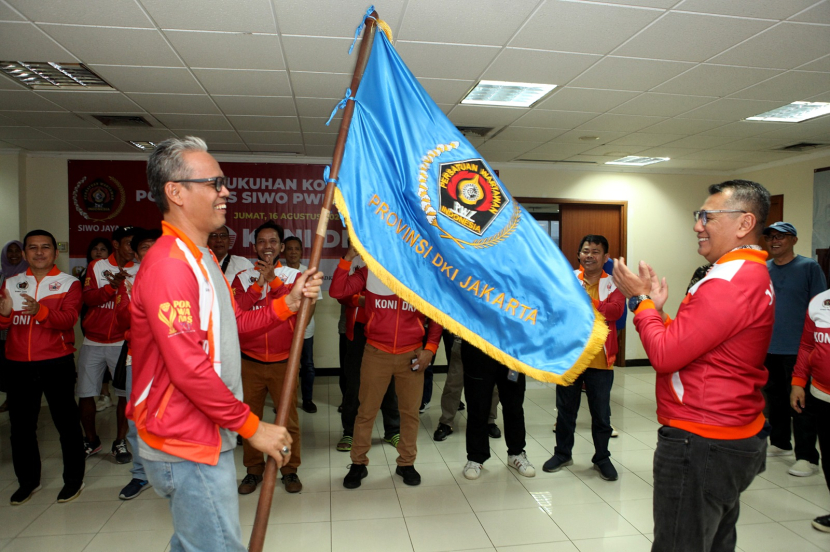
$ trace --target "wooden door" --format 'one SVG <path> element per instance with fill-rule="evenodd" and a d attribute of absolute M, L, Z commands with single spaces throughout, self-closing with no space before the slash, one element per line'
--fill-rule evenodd
<path fill-rule="evenodd" d="M 560 205 L 560 248 L 575 269 L 579 267 L 578 254 L 580 242 L 585 235 L 592 234 L 605 236 L 609 243 L 609 257 L 616 258 L 624 253 L 623 206 L 616 204 L 597 204 L 565 203 Z"/>

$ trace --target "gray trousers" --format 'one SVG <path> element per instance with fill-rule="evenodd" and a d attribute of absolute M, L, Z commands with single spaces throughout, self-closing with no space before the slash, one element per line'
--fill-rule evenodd
<path fill-rule="evenodd" d="M 464 385 L 464 376 L 463 365 L 461 357 L 461 341 L 457 339 L 453 341 L 451 353 L 448 359 L 448 371 L 441 398 L 441 406 L 442 414 L 438 423 L 452 427 L 454 419 L 459 406 Z M 495 422 L 497 415 L 497 408 L 499 401 L 498 388 L 494 387 L 493 394 L 488 424 Z"/>

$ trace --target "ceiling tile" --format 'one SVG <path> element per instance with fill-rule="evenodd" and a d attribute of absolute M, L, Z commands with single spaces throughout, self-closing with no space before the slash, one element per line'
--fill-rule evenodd
<path fill-rule="evenodd" d="M 638 153 L 638 155 L 652 157 L 660 157 L 679 158 L 692 153 L 699 151 L 700 148 L 687 148 L 671 147 L 671 145 L 665 145 L 643 150 Z"/>
<path fill-rule="evenodd" d="M 170 67 L 181 67 L 182 63 L 160 32 L 154 29 L 132 29 L 44 24 L 40 27 L 54 39 L 86 64 L 136 65 Z"/>
<path fill-rule="evenodd" d="M 441 78 L 465 80 L 477 80 L 487 67 L 500 51 L 497 47 L 419 43 L 398 41 L 396 45 L 397 52 L 412 72 L 420 77 L 433 78 Z"/>
<path fill-rule="evenodd" d="M 716 98 L 710 97 L 675 95 L 652 93 L 645 93 L 613 109 L 613 113 L 632 115 L 647 115 L 669 117 L 680 115 L 692 109 L 713 101 Z"/>
<path fill-rule="evenodd" d="M 774 22 L 751 19 L 679 13 L 668 13 L 614 51 L 615 55 L 655 59 L 702 62 L 771 26 Z"/>
<path fill-rule="evenodd" d="M 294 98 L 290 97 L 233 96 L 214 95 L 213 98 L 224 114 L 229 115 L 249 115 L 272 116 L 281 116 L 296 115 L 296 110 L 294 104 Z"/>
<path fill-rule="evenodd" d="M 609 143 L 624 146 L 628 145 L 635 146 L 647 146 L 651 147 L 658 146 L 682 138 L 684 135 L 672 134 L 630 133 Z"/>
<path fill-rule="evenodd" d="M 294 144 L 292 145 L 303 144 L 300 132 L 290 132 L 268 131 L 261 132 L 255 131 L 240 131 L 239 133 L 243 140 L 248 144 Z"/>
<path fill-rule="evenodd" d="M 140 151 L 139 149 L 123 141 L 70 141 L 71 144 L 84 150 L 94 152 L 130 152 L 135 153 Z"/>
<path fill-rule="evenodd" d="M 726 98 L 717 100 L 706 105 L 683 114 L 683 118 L 694 119 L 707 119 L 711 120 L 736 121 L 774 109 L 781 106 L 783 102 L 772 102 L 757 100 L 747 100 Z"/>
<path fill-rule="evenodd" d="M 685 155 L 684 159 L 692 160 L 715 161 L 736 160 L 747 154 L 745 151 L 732 151 L 719 148 L 717 149 L 713 149 L 703 150 Z"/>
<path fill-rule="evenodd" d="M 646 133 L 669 134 L 679 134 L 686 135 L 695 134 L 724 125 L 724 121 L 710 120 L 702 120 L 674 118 L 660 122 L 645 129 Z"/>
<path fill-rule="evenodd" d="M 635 132 L 641 129 L 666 119 L 662 117 L 635 115 L 629 115 L 611 114 L 607 113 L 598 116 L 578 127 L 577 130 L 590 130 L 620 132 Z"/>
<path fill-rule="evenodd" d="M 231 130 L 232 127 L 225 117 L 221 115 L 201 115 L 179 114 L 158 114 L 157 119 L 168 128 L 202 130 L 223 130 L 221 129 Z"/>
<path fill-rule="evenodd" d="M 0 90 L 9 90 L 24 91 L 29 90 L 29 88 L 7 76 L 4 72 L 0 77 Z"/>
<path fill-rule="evenodd" d="M 122 140 L 145 141 L 152 141 L 157 143 L 171 137 L 175 134 L 182 136 L 186 134 L 194 134 L 199 135 L 197 131 L 189 131 L 185 133 L 180 133 L 161 128 L 121 128 L 103 127 L 107 128 L 107 132 Z"/>
<path fill-rule="evenodd" d="M 696 135 L 687 137 L 668 143 L 667 146 L 674 148 L 681 148 L 704 149 L 718 147 L 736 140 L 734 137 L 729 137 L 705 135 Z"/>
<path fill-rule="evenodd" d="M 13 90 L 0 90 L 0 109 L 7 111 L 25 110 L 50 111 L 65 111 L 63 108 L 39 96 L 32 91 L 27 90 L 23 91 Z"/>
<path fill-rule="evenodd" d="M 52 2 L 41 0 L 5 0 L 11 5 L 17 9 L 32 21 L 39 22 L 122 27 L 129 27 L 152 28 L 153 24 L 134 0 L 85 0 L 81 2 Z"/>
<path fill-rule="evenodd" d="M 350 86 L 352 79 L 352 74 L 340 73 L 323 73 L 292 71 L 290 75 L 291 86 L 295 97 L 304 97 L 327 98 L 338 99 L 343 97 L 346 89 Z"/>
<path fill-rule="evenodd" d="M 466 93 L 475 85 L 475 81 L 457 80 L 420 78 L 418 80 L 430 96 L 436 103 L 453 104 L 459 103 Z"/>
<path fill-rule="evenodd" d="M 580 144 L 554 143 L 548 143 L 529 151 L 522 155 L 522 158 L 545 160 L 561 160 L 584 152 L 594 148 L 594 145 Z"/>
<path fill-rule="evenodd" d="M 510 124 L 529 111 L 528 109 L 518 108 L 492 107 L 460 105 L 451 110 L 449 118 L 455 125 L 470 126 L 479 126 L 499 128 Z"/>
<path fill-rule="evenodd" d="M 140 0 L 161 29 L 178 29 L 220 31 L 238 31 L 250 33 L 276 33 L 276 28 L 269 0 L 245 0 L 244 9 L 237 3 L 224 0 L 178 0 L 172 3 L 164 0 Z"/>
<path fill-rule="evenodd" d="M 626 132 L 598 131 L 573 130 L 562 133 L 551 141 L 558 143 L 576 143 L 592 147 L 596 147 L 620 138 L 626 135 Z M 583 140 L 582 137 L 596 137 L 596 140 Z"/>
<path fill-rule="evenodd" d="M 219 110 L 209 96 L 205 94 L 162 94 L 132 93 L 126 95 L 140 106 L 149 112 L 154 113 L 211 114 L 220 114 Z"/>
<path fill-rule="evenodd" d="M 518 155 L 538 147 L 543 144 L 538 141 L 531 142 L 529 141 L 502 141 L 490 140 L 477 147 L 478 151 L 487 158 L 489 159 L 489 154 L 494 153 L 502 153 L 509 152 Z"/>
<path fill-rule="evenodd" d="M 528 82 L 563 85 L 569 82 L 599 60 L 602 56 L 581 54 L 527 50 L 508 48 L 501 53 L 483 75 L 484 79 L 518 82 Z"/>
<path fill-rule="evenodd" d="M 549 97 L 535 107 L 542 109 L 553 110 L 578 111 L 590 105 L 593 111 L 605 112 L 637 96 L 638 92 L 611 90 L 577 88 L 568 86 L 560 89 L 555 89 Z"/>
<path fill-rule="evenodd" d="M 642 9 L 625 6 L 600 5 L 581 2 L 549 1 L 542 6 L 511 42 L 509 46 L 561 51 L 606 54 L 649 24 L 662 14 L 661 10 Z"/>
<path fill-rule="evenodd" d="M 4 126 L 0 128 L 0 139 L 8 141 L 12 139 L 31 139 L 33 140 L 42 139 L 40 140 L 53 138 L 47 134 L 28 126 Z"/>
<path fill-rule="evenodd" d="M 99 128 L 43 128 L 44 132 L 52 137 L 63 140 L 72 141 L 95 141 L 99 142 L 112 141 L 121 141 L 120 139 Z"/>
<path fill-rule="evenodd" d="M 812 71 L 817 71 L 830 72 L 830 54 L 824 57 L 798 67 L 799 70 Z"/>
<path fill-rule="evenodd" d="M 239 131 L 300 131 L 298 116 L 255 116 L 229 115 L 228 118 L 233 126 Z"/>
<path fill-rule="evenodd" d="M 333 147 L 337 141 L 338 134 L 334 133 L 317 133 L 305 132 L 303 135 L 303 140 L 306 145 L 321 145 Z"/>
<path fill-rule="evenodd" d="M 791 18 L 792 21 L 806 22 L 811 23 L 830 24 L 830 6 L 825 2 L 821 3 L 818 3 L 814 6 Z"/>
<path fill-rule="evenodd" d="M 746 152 L 746 154 L 739 159 L 742 161 L 746 161 L 754 163 L 769 163 L 787 159 L 804 154 L 800 152 L 764 151 L 756 151 L 754 152 Z"/>
<path fill-rule="evenodd" d="M 230 95 L 277 96 L 286 96 L 291 94 L 287 73 L 282 71 L 231 70 L 226 69 L 193 69 L 194 74 L 210 94 Z"/>
<path fill-rule="evenodd" d="M 231 152 L 248 152 L 250 151 L 249 147 L 242 142 L 237 142 L 227 143 L 210 141 L 206 141 L 210 152 L 214 153 Z"/>
<path fill-rule="evenodd" d="M 726 148 L 730 150 L 742 150 L 746 151 L 763 150 L 770 150 L 788 145 L 786 140 L 775 138 L 766 138 L 762 136 L 746 138 L 730 142 Z"/>
<path fill-rule="evenodd" d="M 647 148 L 643 146 L 634 146 L 630 145 L 626 146 L 622 146 L 618 144 L 605 144 L 586 151 L 583 155 L 600 156 L 606 158 L 604 161 L 614 160 L 616 158 L 623 157 L 627 155 L 635 155 Z"/>
<path fill-rule="evenodd" d="M 92 124 L 73 113 L 63 112 L 47 112 L 19 111 L 17 112 L 8 112 L 7 115 L 20 123 L 36 127 L 88 127 Z"/>
<path fill-rule="evenodd" d="M 353 38 L 357 27 L 365 13 L 367 4 L 351 2 L 333 2 L 329 0 L 280 0 L 274 3 L 278 24 L 280 33 L 313 36 L 327 36 Z M 394 30 L 399 29 L 401 15 L 405 2 L 401 0 L 385 0 L 377 15 Z M 441 5 L 441 9 L 447 9 L 447 5 Z M 313 17 L 308 16 L 313 13 Z"/>
<path fill-rule="evenodd" d="M 140 111 L 139 107 L 121 92 L 72 91 L 66 90 L 54 91 L 38 91 L 38 95 L 70 111 L 103 113 L 118 112 Z"/>
<path fill-rule="evenodd" d="M 20 126 L 20 124 L 9 117 L 6 116 L 2 114 L 0 114 L 0 126 Z"/>
<path fill-rule="evenodd" d="M 753 0 L 749 2 L 725 2 L 721 0 L 686 0 L 675 9 L 685 11 L 727 15 L 742 17 L 761 18 L 783 20 L 815 3 L 817 0 Z"/>
<path fill-rule="evenodd" d="M 738 67 L 705 64 L 697 66 L 665 83 L 654 88 L 654 92 L 723 97 L 742 89 L 760 82 L 781 73 L 781 70 Z"/>
<path fill-rule="evenodd" d="M 830 49 L 830 33 L 827 27 L 814 25 L 784 22 L 711 59 L 712 63 L 769 68 L 790 69 L 826 55 Z M 781 44 L 787 44 L 788 48 L 782 48 Z"/>
<path fill-rule="evenodd" d="M 701 135 L 730 137 L 739 138 L 744 138 L 766 133 L 776 129 L 787 128 L 792 124 L 760 121 L 739 121 L 731 123 L 709 130 L 701 132 Z"/>
<path fill-rule="evenodd" d="M 357 57 L 356 50 L 354 56 L 349 56 L 348 51 L 351 41 L 347 39 L 299 36 L 282 36 L 282 42 L 289 71 L 295 69 L 303 71 L 341 73 L 353 73 Z"/>
<path fill-rule="evenodd" d="M 735 98 L 765 100 L 771 100 L 789 103 L 796 101 L 802 101 L 817 94 L 830 91 L 830 73 L 824 73 L 797 71 L 788 71 L 769 80 L 736 93 L 731 96 Z M 830 27 L 827 32 L 830 33 Z"/>
<path fill-rule="evenodd" d="M 516 126 L 529 127 L 554 128 L 571 129 L 580 125 L 594 118 L 600 114 L 592 113 L 568 111 L 548 110 L 543 110 L 536 108 L 513 123 Z"/>
<path fill-rule="evenodd" d="M 339 132 L 340 125 L 342 118 L 342 110 L 339 110 L 337 115 L 331 121 L 330 125 L 326 126 L 326 122 L 328 121 L 328 116 L 322 117 L 300 116 L 300 122 L 303 132 L 319 132 L 323 133 L 334 132 Z"/>
<path fill-rule="evenodd" d="M 602 88 L 620 90 L 647 91 L 690 68 L 694 65 L 686 62 L 649 60 L 613 57 L 606 57 L 593 66 L 571 83 L 572 86 L 588 88 Z"/>
<path fill-rule="evenodd" d="M 35 61 L 77 62 L 77 58 L 56 43 L 48 36 L 33 24 L 26 22 L 22 23 L 0 22 L 0 51 L 4 60 Z"/>
<path fill-rule="evenodd" d="M 300 98 L 296 98 L 296 107 L 300 116 L 305 117 L 325 117 L 327 121 L 333 110 L 338 103 L 338 100 L 334 99 Z M 342 110 L 338 110 L 336 116 L 342 115 Z"/>
<path fill-rule="evenodd" d="M 91 68 L 116 89 L 122 92 L 137 92 L 183 94 L 197 94 L 205 92 L 186 68 L 144 67 L 137 67 L 102 65 L 96 65 Z"/>
<path fill-rule="evenodd" d="M 413 41 L 472 44 L 504 45 L 513 35 L 539 2 L 535 0 L 512 0 L 507 10 L 503 0 L 457 0 L 439 6 L 430 2 L 410 2 L 407 7 L 405 16 L 396 38 L 405 41 Z"/>
<path fill-rule="evenodd" d="M 243 33 L 181 31 L 164 31 L 172 45 L 188 66 L 203 68 L 254 69 L 271 70 L 279 70 L 285 68 L 278 37 L 274 35 Z"/>
<path fill-rule="evenodd" d="M 304 147 L 306 155 L 310 157 L 321 157 L 331 159 L 333 155 L 332 147 L 328 146 L 322 146 L 308 145 Z"/>
<path fill-rule="evenodd" d="M 191 135 L 195 134 L 200 137 L 209 142 L 222 143 L 242 143 L 242 139 L 236 131 L 232 130 L 197 130 L 199 131 L 180 129 L 174 129 L 173 132 L 180 136 Z"/>
<path fill-rule="evenodd" d="M 76 146 L 60 140 L 37 140 L 15 139 L 8 139 L 7 142 L 30 151 L 82 151 L 82 149 Z"/>
<path fill-rule="evenodd" d="M 566 132 L 566 129 L 543 128 L 521 127 L 514 125 L 506 128 L 491 139 L 497 141 L 507 140 L 514 141 L 519 140 L 523 141 L 527 140 L 545 142 L 555 138 Z"/>
<path fill-rule="evenodd" d="M 24 21 L 27 19 L 21 15 L 4 3 L 0 3 L 0 21 Z"/>

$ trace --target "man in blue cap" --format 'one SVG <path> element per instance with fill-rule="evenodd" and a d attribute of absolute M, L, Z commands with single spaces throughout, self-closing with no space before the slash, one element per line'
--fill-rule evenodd
<path fill-rule="evenodd" d="M 795 463 L 787 471 L 792 475 L 802 477 L 810 476 L 818 472 L 819 453 L 816 449 L 816 426 L 808 405 L 800 414 L 792 409 L 789 402 L 792 375 L 797 356 L 808 305 L 813 296 L 826 290 L 826 280 L 816 260 L 795 254 L 793 249 L 798 240 L 796 228 L 788 222 L 777 222 L 764 229 L 763 234 L 768 246 L 770 259 L 767 264 L 776 297 L 775 306 L 775 319 L 772 337 L 765 362 L 769 375 L 768 384 L 763 388 L 767 399 L 768 417 L 771 426 L 770 445 L 767 449 L 767 457 L 793 455 L 792 435 L 795 442 Z"/>

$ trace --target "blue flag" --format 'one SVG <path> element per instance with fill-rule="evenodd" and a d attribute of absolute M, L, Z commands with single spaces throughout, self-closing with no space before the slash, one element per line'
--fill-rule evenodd
<path fill-rule="evenodd" d="M 432 100 L 399 57 L 384 32 L 377 31 L 367 66 L 358 90 L 336 190 L 336 205 L 349 226 L 350 238 L 372 272 L 403 299 L 437 322 L 509 367 L 542 381 L 563 384 L 573 382 L 604 344 L 609 329 L 578 281 L 568 261 L 525 209 L 518 204 L 487 163 Z"/>

